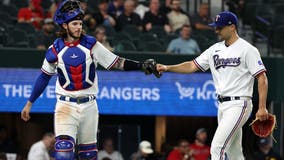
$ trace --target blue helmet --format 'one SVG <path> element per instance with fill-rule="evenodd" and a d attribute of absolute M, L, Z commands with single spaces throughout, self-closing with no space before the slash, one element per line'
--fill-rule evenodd
<path fill-rule="evenodd" d="M 53 21 L 59 25 L 62 25 L 63 23 L 67 23 L 73 20 L 82 20 L 84 15 L 84 11 L 80 8 L 80 2 L 77 0 L 64 0 L 59 6 L 56 11 L 53 19 L 55 20 Z"/>

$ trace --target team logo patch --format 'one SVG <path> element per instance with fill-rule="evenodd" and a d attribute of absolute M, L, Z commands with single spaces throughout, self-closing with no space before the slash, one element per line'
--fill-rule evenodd
<path fill-rule="evenodd" d="M 73 53 L 72 57 L 71 55 L 70 57 L 73 59 L 77 58 L 78 56 Z"/>
<path fill-rule="evenodd" d="M 225 58 L 220 58 L 219 55 L 214 55 L 213 58 L 214 62 L 214 66 L 216 69 L 220 69 L 218 68 L 222 67 L 224 68 L 228 66 L 232 67 L 236 67 L 240 65 L 241 61 L 240 62 L 241 58 L 241 57 Z"/>
<path fill-rule="evenodd" d="M 216 22 L 219 20 L 220 16 L 221 15 L 216 15 L 215 19 L 215 23 Z"/>
<path fill-rule="evenodd" d="M 259 65 L 263 65 L 262 61 L 260 59 L 258 62 Z"/>

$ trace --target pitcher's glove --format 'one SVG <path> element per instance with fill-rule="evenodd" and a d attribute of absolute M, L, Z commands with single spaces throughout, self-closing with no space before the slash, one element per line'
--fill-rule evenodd
<path fill-rule="evenodd" d="M 267 120 L 261 121 L 259 119 L 255 119 L 250 125 L 252 128 L 252 132 L 253 130 L 254 134 L 260 137 L 265 137 L 270 136 L 275 128 L 276 124 L 276 116 L 272 114 L 269 114 L 269 118 Z"/>
<path fill-rule="evenodd" d="M 146 75 L 154 73 L 153 74 L 158 78 L 159 78 L 163 75 L 159 73 L 156 68 L 157 63 L 156 62 L 154 59 L 148 59 L 146 60 L 141 63 L 143 65 L 141 66 L 143 71 L 144 71 Z"/>

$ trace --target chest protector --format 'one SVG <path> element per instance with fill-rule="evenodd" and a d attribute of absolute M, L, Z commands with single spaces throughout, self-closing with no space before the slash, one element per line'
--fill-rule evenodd
<path fill-rule="evenodd" d="M 87 36 L 83 36 L 78 43 L 71 44 L 67 44 L 60 38 L 54 41 L 53 45 L 48 51 L 46 58 L 48 62 L 53 63 L 57 63 L 57 71 L 59 84 L 66 90 L 73 91 L 85 89 L 90 87 L 94 84 L 95 78 L 95 65 L 92 58 L 91 49 L 96 43 L 96 39 L 92 37 Z"/>

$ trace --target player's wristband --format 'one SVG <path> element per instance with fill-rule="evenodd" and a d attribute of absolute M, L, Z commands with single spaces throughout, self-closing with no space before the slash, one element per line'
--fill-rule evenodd
<path fill-rule="evenodd" d="M 128 59 L 125 59 L 124 64 L 124 68 L 122 68 L 126 71 L 135 70 L 141 70 L 142 69 L 142 65 L 141 62 L 136 61 Z"/>

